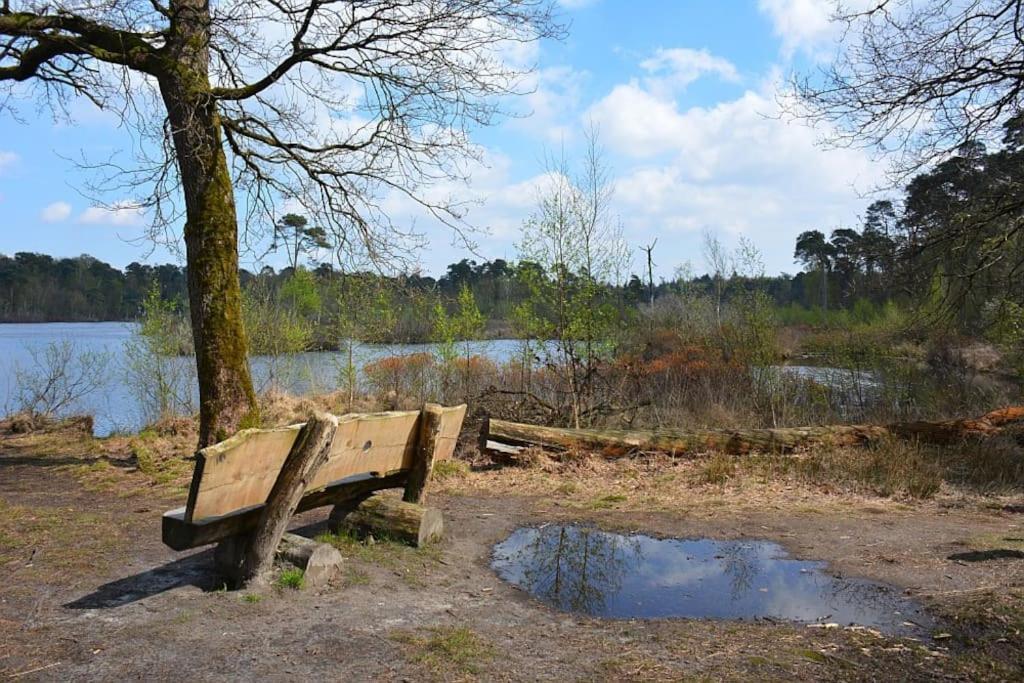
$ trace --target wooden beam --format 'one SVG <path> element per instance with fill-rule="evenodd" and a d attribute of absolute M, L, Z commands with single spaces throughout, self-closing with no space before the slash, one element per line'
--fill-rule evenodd
<path fill-rule="evenodd" d="M 264 505 L 256 505 L 225 515 L 192 522 L 186 520 L 186 508 L 182 507 L 166 512 L 162 518 L 162 539 L 165 544 L 175 550 L 181 551 L 221 541 L 231 536 L 248 532 L 255 528 Z M 297 513 L 329 505 L 341 505 L 363 498 L 376 491 L 405 486 L 408 476 L 408 470 L 402 470 L 381 476 L 362 475 L 343 479 L 332 483 L 325 487 L 305 494 L 296 509 Z"/>
<path fill-rule="evenodd" d="M 301 429 L 281 468 L 246 546 L 240 579 L 247 584 L 263 584 L 273 566 L 276 550 L 292 516 L 303 496 L 307 487 L 327 459 L 338 427 L 338 418 L 328 413 L 314 412 Z"/>
<path fill-rule="evenodd" d="M 432 471 L 442 426 L 443 409 L 439 404 L 428 403 L 422 408 L 417 439 L 417 445 L 403 497 L 404 502 L 421 504 L 425 497 L 425 489 Z"/>

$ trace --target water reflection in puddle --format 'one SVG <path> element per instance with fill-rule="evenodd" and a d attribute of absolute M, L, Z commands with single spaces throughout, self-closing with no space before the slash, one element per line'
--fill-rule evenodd
<path fill-rule="evenodd" d="M 882 584 L 864 580 L 838 578 L 824 572 L 825 562 L 792 560 L 777 543 L 765 541 L 743 541 L 660 539 L 642 535 L 621 535 L 582 525 L 551 525 L 535 528 L 520 528 L 494 548 L 493 567 L 502 578 L 561 610 L 611 618 L 661 618 L 670 617 L 732 619 L 770 618 L 811 623 L 859 624 L 893 634 L 919 632 L 929 621 L 919 606 Z"/>

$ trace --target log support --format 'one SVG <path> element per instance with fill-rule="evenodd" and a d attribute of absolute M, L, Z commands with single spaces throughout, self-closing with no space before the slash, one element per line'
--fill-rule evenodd
<path fill-rule="evenodd" d="M 266 582 L 282 538 L 289 522 L 305 492 L 306 487 L 327 459 L 338 424 L 338 417 L 325 413 L 313 413 L 301 429 L 275 481 L 253 532 L 244 543 L 231 539 L 223 545 L 224 561 L 228 567 L 238 567 L 229 576 L 239 583 L 258 586 Z"/>
<path fill-rule="evenodd" d="M 379 539 L 388 539 L 419 547 L 440 539 L 443 534 L 443 516 L 440 510 L 383 496 L 375 495 L 366 499 L 354 508 L 336 507 L 330 518 L 330 523 L 333 529 L 349 533 L 359 538 L 370 536 Z"/>
<path fill-rule="evenodd" d="M 420 421 L 415 452 L 415 458 L 411 466 L 403 497 L 404 502 L 421 504 L 425 501 L 426 490 L 433 468 L 442 425 L 443 409 L 439 404 L 427 403 L 421 411 Z"/>

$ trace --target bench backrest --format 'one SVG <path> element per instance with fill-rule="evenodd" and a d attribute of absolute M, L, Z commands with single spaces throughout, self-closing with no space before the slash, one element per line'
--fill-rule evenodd
<path fill-rule="evenodd" d="M 193 522 L 224 515 L 264 503 L 298 434 L 301 424 L 272 429 L 247 429 L 224 441 L 199 451 L 183 520 Z M 311 492 L 342 479 L 362 474 L 382 476 L 410 468 L 414 456 L 420 421 L 420 411 L 396 411 L 370 414 L 352 414 L 341 416 L 330 454 L 306 490 Z M 466 405 L 443 409 L 440 432 L 434 462 L 452 457 L 466 409 Z"/>

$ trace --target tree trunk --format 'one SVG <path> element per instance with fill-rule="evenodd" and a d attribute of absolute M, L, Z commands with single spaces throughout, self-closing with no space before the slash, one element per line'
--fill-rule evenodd
<path fill-rule="evenodd" d="M 241 292 L 238 274 L 237 221 L 232 184 L 223 147 L 221 124 L 215 101 L 211 97 L 208 71 L 209 5 L 205 0 L 178 0 L 171 5 L 175 14 L 174 29 L 167 43 L 168 67 L 159 84 L 170 122 L 186 212 L 185 237 L 190 310 L 197 365 L 200 403 L 199 447 L 204 447 L 226 438 L 241 428 L 258 424 L 258 411 L 246 354 L 246 337 L 241 314 Z"/>
<path fill-rule="evenodd" d="M 508 446 L 537 446 L 556 450 L 579 449 L 598 451 L 610 458 L 638 452 L 655 451 L 678 455 L 714 451 L 738 454 L 753 452 L 787 452 L 811 446 L 845 447 L 866 445 L 884 438 L 898 438 L 938 444 L 952 444 L 967 438 L 982 438 L 997 434 L 1006 425 L 1024 420 L 1024 407 L 1011 407 L 990 412 L 978 418 L 928 422 L 922 421 L 898 423 L 887 425 L 834 425 L 788 428 L 731 430 L 721 429 L 693 430 L 609 430 L 553 428 L 492 419 L 484 421 L 480 439 L 485 448 L 505 452 Z M 493 449 L 487 442 L 500 446 Z"/>
<path fill-rule="evenodd" d="M 828 268 L 826 264 L 822 263 L 821 270 L 821 280 L 820 289 L 822 310 L 827 312 L 828 308 L 829 291 L 828 284 Z"/>

